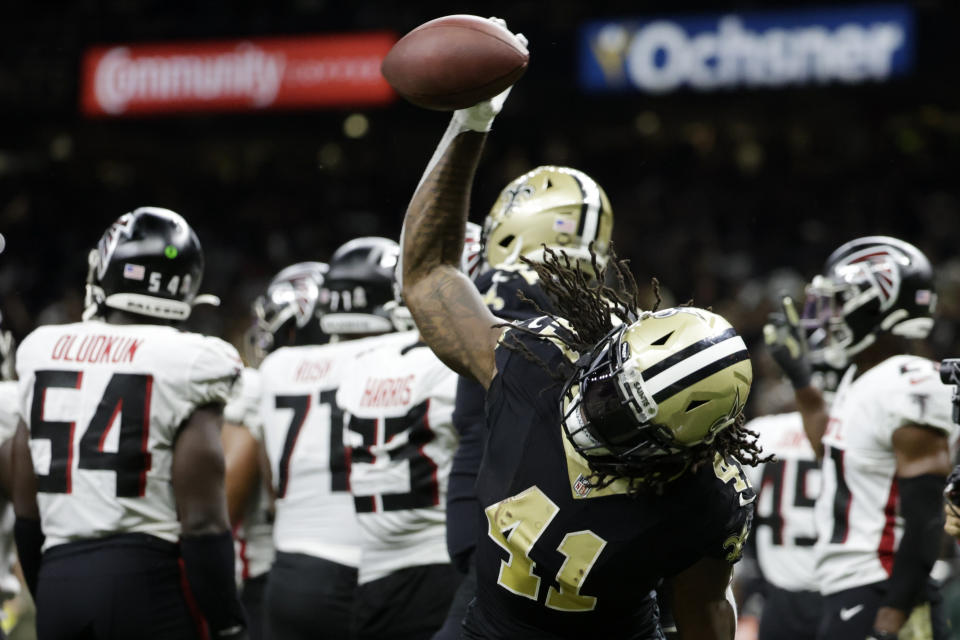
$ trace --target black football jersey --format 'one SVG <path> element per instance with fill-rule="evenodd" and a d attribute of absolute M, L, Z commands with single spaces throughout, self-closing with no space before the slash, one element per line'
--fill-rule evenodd
<path fill-rule="evenodd" d="M 561 387 L 542 366 L 558 372 L 575 356 L 553 342 L 545 342 L 514 329 L 506 334 L 496 352 L 497 373 L 487 393 L 487 418 L 490 430 L 476 488 L 482 510 L 477 552 L 478 600 L 466 624 L 490 638 L 546 637 L 637 638 L 656 637 L 656 610 L 649 595 L 660 579 L 677 574 L 705 556 L 737 561 L 750 529 L 755 495 L 738 463 L 717 456 L 713 465 L 705 464 L 670 483 L 662 495 L 627 495 L 625 479 L 603 488 L 594 488 L 584 481 L 591 475 L 585 461 L 568 442 L 561 425 L 560 407 Z M 564 329 L 544 317 L 522 323 L 525 327 L 546 336 Z M 514 339 L 523 342 L 543 363 L 537 363 L 507 345 Z"/>
<path fill-rule="evenodd" d="M 467 561 L 475 545 L 478 530 L 477 507 L 474 486 L 482 455 L 485 435 L 484 389 L 472 379 L 460 378 L 458 385 L 453 421 L 460 437 L 449 477 L 447 500 L 447 545 L 452 561 L 465 571 Z M 476 284 L 488 307 L 499 318 L 512 321 L 524 320 L 542 315 L 543 311 L 553 311 L 549 297 L 540 289 L 537 274 L 523 264 L 509 268 L 488 270 L 477 277 Z"/>

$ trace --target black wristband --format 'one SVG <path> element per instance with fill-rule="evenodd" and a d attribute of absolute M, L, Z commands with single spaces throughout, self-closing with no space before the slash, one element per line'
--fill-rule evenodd
<path fill-rule="evenodd" d="M 866 640 L 898 640 L 900 634 L 893 632 L 885 631 L 881 631 L 874 629 L 867 638 Z"/>
<path fill-rule="evenodd" d="M 210 627 L 212 640 L 245 637 L 246 617 L 238 596 L 234 574 L 234 549 L 232 536 L 228 531 L 218 534 L 182 536 L 180 545 L 187 581 L 199 608 Z"/>
<path fill-rule="evenodd" d="M 888 606 L 908 613 L 918 601 L 923 600 L 929 573 L 938 555 L 943 527 L 942 492 L 945 482 L 945 477 L 929 474 L 919 476 L 907 478 L 897 478 L 900 501 L 900 509 L 904 522 L 904 533 L 895 555 L 892 573 L 887 585 L 887 592 L 881 602 L 881 606 Z"/>
<path fill-rule="evenodd" d="M 42 556 L 42 547 L 45 540 L 40 521 L 35 519 L 17 517 L 14 526 L 14 536 L 17 548 L 18 559 L 25 581 L 32 596 L 36 599 L 38 580 Z"/>

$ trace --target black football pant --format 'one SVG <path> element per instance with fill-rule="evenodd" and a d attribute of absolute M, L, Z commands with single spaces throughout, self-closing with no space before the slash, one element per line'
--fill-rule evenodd
<path fill-rule="evenodd" d="M 816 640 L 846 640 L 864 638 L 872 630 L 876 614 L 886 590 L 886 581 L 851 589 L 824 596 L 822 615 Z M 947 640 L 951 638 L 948 631 L 941 599 L 937 589 L 932 586 L 928 589 L 929 602 L 919 603 L 910 615 L 914 616 L 907 622 L 915 629 L 911 637 L 935 640 Z"/>
<path fill-rule="evenodd" d="M 350 620 L 357 580 L 357 569 L 314 556 L 297 553 L 277 552 L 275 561 L 268 575 L 265 598 L 267 624 L 272 640 L 344 640 L 350 638 Z"/>
<path fill-rule="evenodd" d="M 475 598 L 477 587 L 475 566 L 472 557 L 468 565 L 468 572 L 464 575 L 459 587 L 455 593 L 443 625 L 434 635 L 432 640 L 460 640 L 462 633 L 462 625 L 469 603 Z"/>
<path fill-rule="evenodd" d="M 265 573 L 256 577 L 244 580 L 241 595 L 241 602 L 247 612 L 249 640 L 271 640 L 270 630 L 266 620 L 264 600 L 267 581 L 269 573 Z"/>
<path fill-rule="evenodd" d="M 443 624 L 455 593 L 463 577 L 451 564 L 433 564 L 406 568 L 359 586 L 354 607 L 353 628 L 355 640 L 429 640 Z"/>
<path fill-rule="evenodd" d="M 183 590 L 177 545 L 145 534 L 125 534 L 100 539 L 57 545 L 43 553 L 36 600 L 38 640 L 192 640 L 200 637 L 196 619 L 192 615 Z"/>
<path fill-rule="evenodd" d="M 822 613 L 823 598 L 819 593 L 810 591 L 789 591 L 768 585 L 759 626 L 758 640 L 816 640 Z"/>

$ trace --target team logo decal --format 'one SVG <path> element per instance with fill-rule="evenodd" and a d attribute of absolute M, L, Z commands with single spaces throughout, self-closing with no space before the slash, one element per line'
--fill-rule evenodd
<path fill-rule="evenodd" d="M 908 258 L 898 251 L 889 247 L 872 247 L 851 254 L 841 265 L 839 270 L 850 283 L 859 284 L 864 282 L 872 284 L 877 292 L 882 310 L 886 310 L 892 306 L 899 295 L 900 283 L 900 275 L 895 263 L 908 263 Z"/>
<path fill-rule="evenodd" d="M 296 306 L 296 312 L 295 314 L 297 326 L 302 328 L 311 320 L 318 295 L 317 289 L 313 281 L 309 277 L 304 276 L 291 279 L 290 283 L 294 293 L 294 299 Z"/>
<path fill-rule="evenodd" d="M 584 498 L 591 492 L 593 487 L 589 484 L 588 479 L 583 474 L 579 474 L 573 485 L 573 489 L 580 498 Z"/>
<path fill-rule="evenodd" d="M 102 279 L 106 272 L 107 267 L 120 241 L 121 237 L 131 238 L 132 234 L 134 219 L 133 215 L 128 213 L 123 215 L 115 222 L 111 226 L 104 234 L 98 243 L 97 249 L 99 261 L 97 267 L 97 271 L 98 279 Z"/>
<path fill-rule="evenodd" d="M 534 187 L 528 184 L 521 184 L 513 188 L 506 191 L 508 198 L 502 209 L 501 215 L 509 215 L 512 208 L 534 194 Z"/>

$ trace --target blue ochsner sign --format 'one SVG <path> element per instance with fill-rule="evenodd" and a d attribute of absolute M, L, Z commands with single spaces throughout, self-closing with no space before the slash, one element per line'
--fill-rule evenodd
<path fill-rule="evenodd" d="M 870 5 L 828 8 L 737 13 L 592 22 L 582 26 L 580 42 L 580 86 L 589 91 L 639 91 L 659 94 L 685 87 L 703 91 L 737 87 L 772 87 L 835 82 L 852 83 L 879 81 L 911 71 L 913 64 L 913 15 L 907 5 Z"/>

